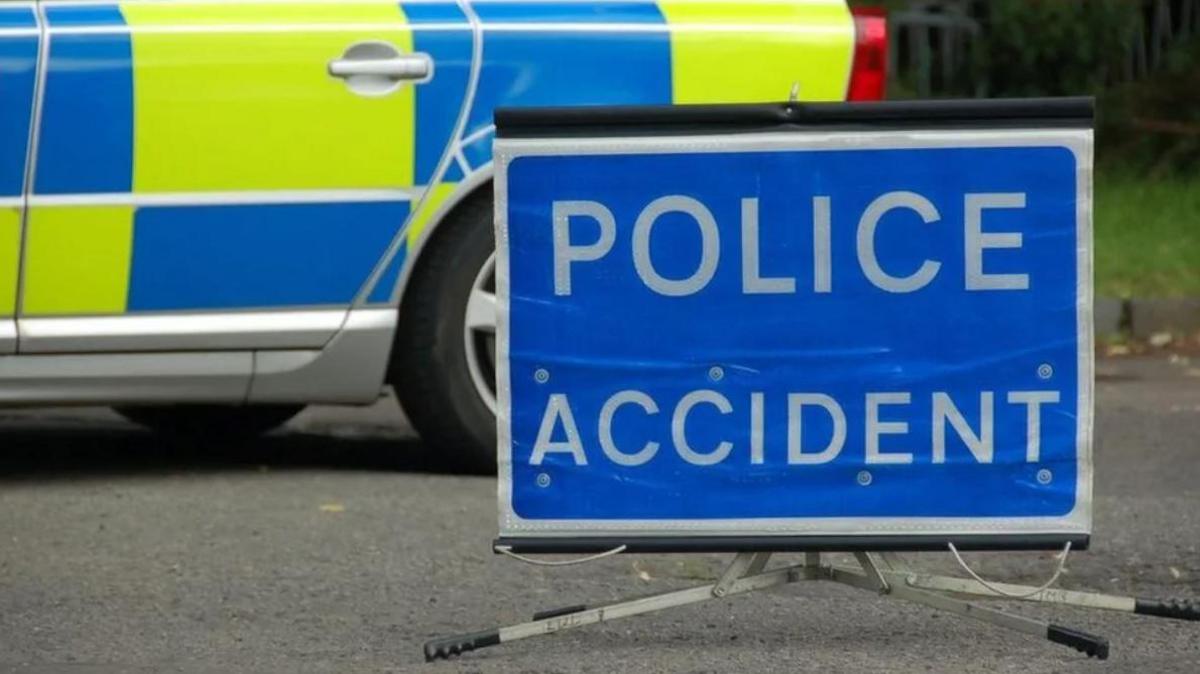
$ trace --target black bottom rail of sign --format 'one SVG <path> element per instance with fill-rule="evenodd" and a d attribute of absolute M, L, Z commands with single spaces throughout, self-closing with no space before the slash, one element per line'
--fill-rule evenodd
<path fill-rule="evenodd" d="M 624 546 L 623 553 L 640 553 L 799 552 L 845 552 L 886 551 L 901 552 L 946 551 L 949 542 L 961 551 L 1017 551 L 1058 550 L 1070 541 L 1072 551 L 1087 550 L 1090 540 L 1089 535 L 1073 534 L 971 534 L 958 536 L 933 535 L 777 536 L 734 537 L 730 536 L 584 537 L 500 537 L 493 542 L 493 550 L 501 548 L 517 554 L 583 554 L 604 552 Z"/>

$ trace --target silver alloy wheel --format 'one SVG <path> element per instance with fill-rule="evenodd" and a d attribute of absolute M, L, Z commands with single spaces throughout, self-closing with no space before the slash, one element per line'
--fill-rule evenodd
<path fill-rule="evenodd" d="M 493 253 L 487 259 L 474 279 L 465 310 L 464 331 L 464 342 L 467 362 L 476 391 L 492 412 L 496 411 L 495 363 L 496 359 L 496 330 L 495 257 Z"/>

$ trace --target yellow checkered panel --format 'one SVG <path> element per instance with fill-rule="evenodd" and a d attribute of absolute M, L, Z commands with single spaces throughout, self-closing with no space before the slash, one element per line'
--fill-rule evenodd
<path fill-rule="evenodd" d="M 42 315 L 69 314 L 112 314 L 125 312 L 133 234 L 133 206 L 49 206 L 31 210 L 27 228 L 24 305 L 25 314 Z"/>
<path fill-rule="evenodd" d="M 326 64 L 342 55 L 348 45 L 366 41 L 385 41 L 404 53 L 413 52 L 412 36 L 399 3 L 374 1 L 318 2 L 201 2 L 148 0 L 121 3 L 122 12 L 132 32 L 134 123 L 133 191 L 142 192 L 327 189 L 408 187 L 413 184 L 414 87 L 408 85 L 387 96 L 372 97 L 349 94 L 345 83 L 328 75 Z"/>
<path fill-rule="evenodd" d="M 19 207 L 0 207 L 0 316 L 12 316 L 15 312 L 17 293 L 20 249 L 21 211 Z"/>
<path fill-rule="evenodd" d="M 659 5 L 671 30 L 672 87 L 674 103 L 748 103 L 786 100 L 794 84 L 798 85 L 801 100 L 828 101 L 844 100 L 853 56 L 854 28 L 850 13 L 843 0 L 799 0 L 760 2 L 693 0 L 660 0 Z"/>

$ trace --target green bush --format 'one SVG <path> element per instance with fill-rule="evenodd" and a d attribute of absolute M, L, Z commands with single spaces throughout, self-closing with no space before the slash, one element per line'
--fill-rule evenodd
<path fill-rule="evenodd" d="M 1174 174 L 1200 175 L 1200 40 L 1176 46 L 1168 55 L 1165 68 L 1143 81 L 1128 83 L 1114 87 L 1100 98 L 1098 142 L 1100 149 L 1098 157 L 1101 164 L 1113 169 L 1159 177 Z"/>
<path fill-rule="evenodd" d="M 1129 46 L 1140 21 L 1139 4 L 1130 0 L 995 0 L 984 5 L 981 34 L 976 46 L 972 80 L 984 83 L 989 96 L 1038 96 L 1096 94 L 1122 75 L 1129 52 Z"/>

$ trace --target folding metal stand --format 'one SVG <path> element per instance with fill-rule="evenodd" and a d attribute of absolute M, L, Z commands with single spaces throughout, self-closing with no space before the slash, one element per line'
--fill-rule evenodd
<path fill-rule="evenodd" d="M 480 648 L 593 624 L 731 596 L 805 580 L 827 580 L 894 597 L 1047 639 L 1101 659 L 1106 659 L 1110 648 L 1105 638 L 962 599 L 961 596 L 1028 601 L 1092 608 L 1187 620 L 1200 620 L 1200 602 L 1186 599 L 1147 600 L 1096 593 L 1031 587 L 1004 583 L 988 583 L 998 592 L 975 580 L 919 573 L 907 568 L 894 553 L 856 552 L 859 569 L 822 564 L 820 552 L 808 552 L 801 564 L 766 570 L 771 552 L 739 552 L 717 581 L 711 584 L 644 597 L 595 608 L 579 605 L 535 613 L 530 622 L 474 633 L 431 640 L 423 646 L 427 663 Z"/>

